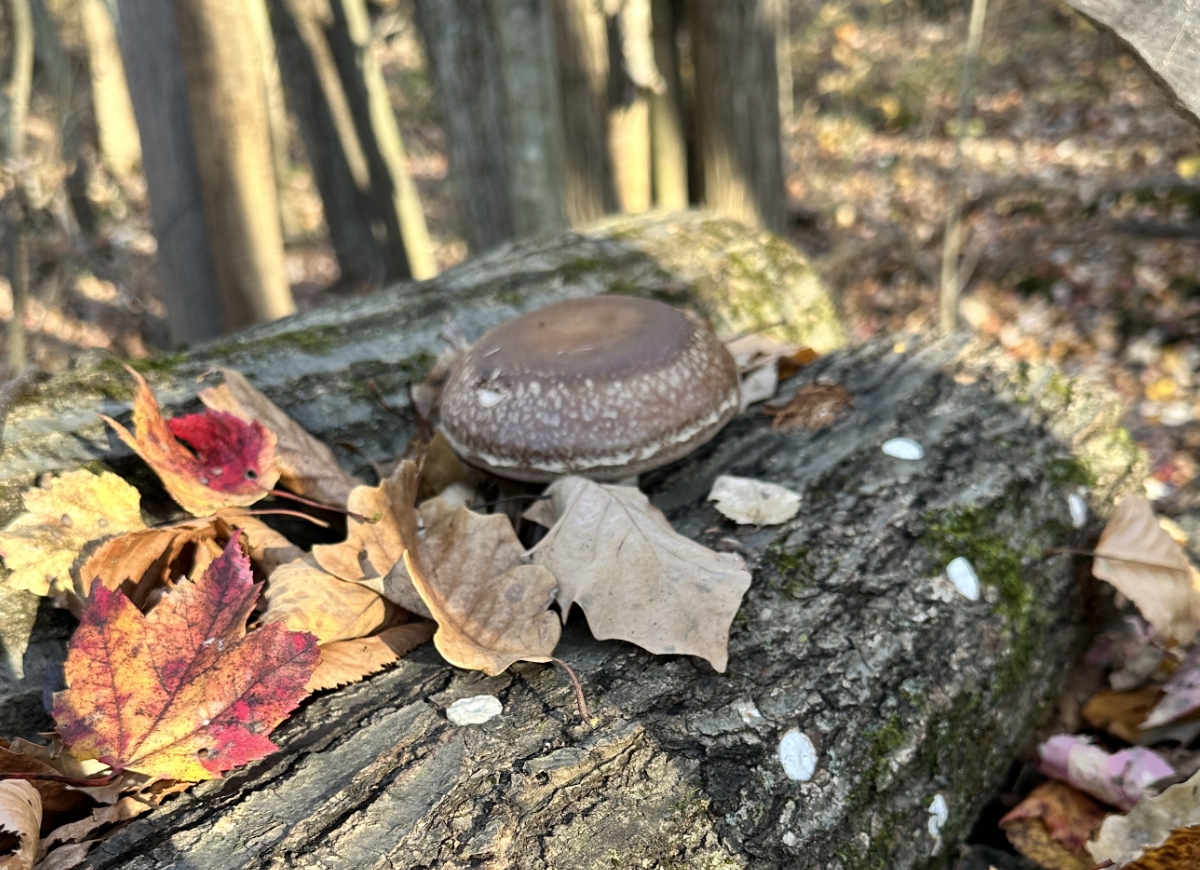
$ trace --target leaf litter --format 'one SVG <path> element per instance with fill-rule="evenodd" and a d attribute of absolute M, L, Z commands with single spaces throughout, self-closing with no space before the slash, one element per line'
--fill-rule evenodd
<path fill-rule="evenodd" d="M 740 556 L 716 553 L 678 534 L 636 488 L 597 485 L 581 478 L 561 478 L 528 516 L 549 528 L 540 545 L 527 552 L 505 514 L 481 514 L 466 507 L 479 497 L 468 472 L 439 435 L 420 443 L 375 487 L 342 471 L 328 447 L 315 440 L 237 372 L 222 369 L 223 385 L 201 391 L 206 411 L 166 420 L 145 379 L 130 370 L 136 382 L 132 433 L 116 420 L 103 418 L 150 467 L 188 517 L 147 528 L 136 490 L 113 473 L 77 470 L 25 493 L 26 510 L 0 536 L 10 585 L 50 596 L 80 619 L 68 646 L 64 690 L 54 695 L 52 714 L 58 727 L 50 745 L 0 741 L 0 785 L 45 809 L 44 836 L 19 837 L 20 855 L 47 868 L 72 866 L 115 827 L 196 781 L 212 778 L 274 750 L 270 734 L 309 693 L 353 683 L 384 668 L 429 639 L 449 663 L 495 675 L 517 661 L 550 662 L 572 604 L 579 604 L 597 638 L 627 640 L 654 652 L 698 655 L 725 670 L 729 627 L 751 578 Z M 256 503 L 269 495 L 297 496 L 300 503 L 345 513 L 345 538 L 305 548 L 277 530 Z M 757 349 L 756 365 L 793 370 L 811 360 L 811 351 L 773 345 Z M 483 721 L 494 713 L 465 710 L 463 721 Z M 579 682 L 569 667 L 581 712 L 587 715 Z M 797 498 L 783 490 L 787 510 L 794 514 Z"/>

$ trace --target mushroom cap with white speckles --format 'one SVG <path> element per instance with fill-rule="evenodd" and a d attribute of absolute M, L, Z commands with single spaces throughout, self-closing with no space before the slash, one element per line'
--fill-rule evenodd
<path fill-rule="evenodd" d="M 602 296 L 558 302 L 510 320 L 484 335 L 455 367 L 444 389 L 441 406 L 441 429 L 452 447 L 468 462 L 502 476 L 525 481 L 547 481 L 564 474 L 581 474 L 597 480 L 617 480 L 670 463 L 711 439 L 738 411 L 740 395 L 736 363 L 711 331 L 666 304 L 629 296 Z"/>

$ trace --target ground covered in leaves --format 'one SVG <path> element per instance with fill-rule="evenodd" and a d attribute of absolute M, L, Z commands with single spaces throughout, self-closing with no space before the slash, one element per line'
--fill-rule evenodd
<path fill-rule="evenodd" d="M 1053 360 L 1074 373 L 1089 374 L 1114 386 L 1128 402 L 1127 425 L 1153 461 L 1146 493 L 1168 512 L 1191 506 L 1200 435 L 1200 163 L 1200 130 L 1182 118 L 1135 59 L 1060 3 L 1036 0 L 992 2 L 962 155 L 967 195 L 962 314 L 965 322 L 1021 360 Z M 911 0 L 869 2 L 794 0 L 790 4 L 794 109 L 785 125 L 792 240 L 805 251 L 838 299 L 853 337 L 930 330 L 934 323 L 943 226 L 953 175 L 965 8 Z M 25 318 L 36 366 L 58 370 L 83 348 L 104 348 L 136 359 L 165 346 L 165 325 L 144 188 L 117 184 L 92 157 L 74 176 L 52 158 L 62 137 L 46 94 L 38 94 L 30 124 L 31 148 L 39 165 L 32 266 L 34 299 Z M 448 177 L 444 132 L 407 2 L 386 6 L 376 22 L 378 44 L 442 268 L 467 256 Z M 297 140 L 295 173 L 286 186 L 295 214 L 288 252 L 289 273 L 301 310 L 362 288 L 342 287 L 324 234 L 320 206 Z M 0 277 L 0 320 L 12 318 L 11 292 Z M 1122 653 L 1098 668 L 1127 673 Z M 75 121 L 86 129 L 90 109 L 83 105 Z"/>

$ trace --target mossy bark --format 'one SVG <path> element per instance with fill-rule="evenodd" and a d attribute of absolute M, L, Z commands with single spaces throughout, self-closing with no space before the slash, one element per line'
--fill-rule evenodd
<path fill-rule="evenodd" d="M 218 782 L 202 784 L 94 849 L 87 861 L 101 868 L 446 867 L 913 868 L 943 866 L 1033 729 L 1078 647 L 1086 604 L 1070 556 L 1041 557 L 1047 547 L 1083 542 L 1071 524 L 1066 497 L 1086 477 L 1097 508 L 1138 477 L 1137 451 L 1087 451 L 1113 441 L 1115 401 L 1098 389 L 1062 388 L 957 340 L 896 349 L 890 342 L 829 353 L 783 386 L 785 396 L 814 381 L 841 383 L 855 404 L 831 427 L 815 432 L 773 430 L 770 418 L 752 408 L 691 457 L 643 478 L 642 485 L 682 534 L 745 556 L 755 578 L 731 631 L 729 669 L 722 675 L 689 656 L 652 656 L 624 643 L 595 641 L 575 612 L 557 653 L 580 673 L 594 719 L 580 722 L 566 676 L 551 666 L 519 664 L 498 678 L 454 670 L 425 647 L 374 679 L 311 699 L 275 733 L 281 751 Z M 792 293 L 804 263 L 764 237 L 692 216 L 633 220 L 522 247 L 445 272 L 434 286 L 411 287 L 252 333 L 152 373 L 174 406 L 188 402 L 191 375 L 225 355 L 325 439 L 350 438 L 370 459 L 393 455 L 408 429 L 377 404 L 360 380 L 373 377 L 386 400 L 402 406 L 405 383 L 427 366 L 447 311 L 469 337 L 512 314 L 563 296 L 608 290 L 618 280 L 649 294 L 690 301 L 723 323 L 734 317 L 715 288 L 723 275 L 760 276 L 764 298 Z M 783 484 L 803 494 L 802 512 L 785 526 L 737 528 L 702 499 L 719 473 L 743 474 Z M 88 404 L 123 382 L 117 373 L 94 367 L 45 384 L 54 391 L 14 408 L 12 423 L 33 438 L 37 419 L 88 433 Z M 485 692 L 501 698 L 505 712 L 484 726 L 456 727 L 443 714 L 453 700 Z M 816 773 L 807 781 L 792 780 L 778 757 L 782 737 L 798 730 L 816 749 Z M 955 554 L 974 560 L 984 592 L 977 602 L 962 597 L 942 574 Z M 908 463 L 882 454 L 880 444 L 896 435 L 924 445 L 925 458 Z M 45 442 L 6 473 L 10 487 L 46 466 Z M 937 838 L 929 833 L 928 805 L 940 793 L 950 813 Z M 105 406 L 119 411 L 127 399 L 114 391 Z M 77 442 L 110 449 L 94 432 Z"/>

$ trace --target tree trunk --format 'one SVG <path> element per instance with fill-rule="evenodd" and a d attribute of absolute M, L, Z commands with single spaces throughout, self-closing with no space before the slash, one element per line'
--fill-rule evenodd
<path fill-rule="evenodd" d="M 1200 23 L 1193 4 L 1187 0 L 1164 0 L 1152 3 L 1144 3 L 1133 0 L 1068 0 L 1068 4 L 1114 34 L 1132 49 L 1149 68 L 1159 82 L 1196 122 L 1200 123 Z"/>
<path fill-rule="evenodd" d="M 891 341 L 829 353 L 782 387 L 785 398 L 807 383 L 839 383 L 855 397 L 853 407 L 827 429 L 779 431 L 754 407 L 693 456 L 643 478 L 642 485 L 682 534 L 744 554 L 755 577 L 732 629 L 728 672 L 684 656 L 652 656 L 624 643 L 595 641 L 575 613 L 557 653 L 579 671 L 594 719 L 580 722 L 566 677 L 552 666 L 520 664 L 495 679 L 450 668 L 428 647 L 360 685 L 314 697 L 272 735 L 281 751 L 217 781 L 205 783 L 125 827 L 87 857 L 96 870 L 259 868 L 747 866 L 766 868 L 871 866 L 907 870 L 947 859 L 1028 738 L 1078 647 L 1081 601 L 1072 557 L 1040 555 L 1050 546 L 1078 545 L 1066 505 L 1072 479 L 1090 476 L 1095 506 L 1141 481 L 1144 460 L 1119 430 L 1120 400 L 1047 365 L 1018 368 L 1005 356 L 950 340 L 896 352 Z M 240 369 L 316 435 L 334 443 L 349 439 L 362 454 L 340 453 L 357 467 L 396 454 L 414 429 L 393 412 L 445 342 L 440 337 L 449 315 L 470 339 L 520 310 L 621 284 L 704 311 L 723 332 L 787 319 L 795 337 L 826 349 L 841 341 L 829 301 L 798 253 L 778 240 L 711 216 L 657 216 L 519 245 L 449 270 L 434 280 L 265 327 L 148 371 L 168 412 L 194 406 L 194 374 L 220 361 Z M 129 474 L 140 468 L 93 420 L 96 409 L 125 415 L 128 378 L 113 365 L 96 365 L 42 380 L 12 403 L 0 471 L 0 520 L 16 514 L 21 490 L 42 473 L 101 458 Z M 734 527 L 703 498 L 718 473 L 743 474 L 779 483 L 803 494 L 803 512 L 782 527 Z M 486 693 L 502 699 L 504 714 L 483 726 L 455 727 L 441 714 L 453 700 Z M 979 601 L 963 597 L 941 573 L 957 555 L 971 559 L 983 587 Z M 901 433 L 925 445 L 924 460 L 904 463 L 881 453 L 882 441 Z M 27 655 L 25 681 L 10 687 L 0 710 L 18 709 L 43 686 Z M 932 837 L 928 806 L 942 794 L 950 816 Z M 792 746 L 812 745 L 813 772 L 803 779 Z M 45 613 L 33 630 L 42 656 L 55 623 Z M 11 623 L 28 622 L 17 601 Z"/>
<path fill-rule="evenodd" d="M 609 149 L 607 115 L 609 52 L 605 16 L 594 0 L 562 0 L 552 4 L 555 28 L 555 45 L 561 94 L 565 147 L 565 173 L 563 199 L 568 221 L 575 226 L 586 224 L 619 207 L 613 180 L 613 163 Z"/>
<path fill-rule="evenodd" d="M 688 0 L 687 8 L 693 46 L 698 143 L 706 205 L 713 210 L 781 233 L 785 224 L 785 200 L 780 133 L 778 82 L 776 62 L 778 20 L 776 0 Z"/>
<path fill-rule="evenodd" d="M 676 0 L 652 0 L 652 30 L 655 62 L 663 81 L 662 92 L 650 94 L 651 155 L 655 206 L 664 209 L 681 209 L 687 207 L 689 200 L 687 177 L 687 148 L 683 120 L 679 60 L 676 44 L 677 23 L 675 11 Z"/>
<path fill-rule="evenodd" d="M 249 9 L 240 0 L 175 0 L 176 21 L 201 185 L 201 195 L 222 309 L 222 323 L 227 330 L 283 317 L 295 311 L 284 269 L 282 233 L 279 225 L 277 192 L 270 154 L 262 66 Z"/>
<path fill-rule="evenodd" d="M 610 56 L 609 94 L 609 147 L 613 157 L 615 181 L 621 208 L 624 212 L 634 214 L 648 210 L 652 204 L 651 154 L 649 94 L 661 86 L 662 80 L 655 65 L 651 29 L 650 0 L 621 0 L 615 14 L 608 17 Z"/>
<path fill-rule="evenodd" d="M 34 60 L 34 21 L 29 0 L 8 0 L 6 10 L 12 38 L 12 59 L 4 94 L 5 114 L 0 132 L 3 137 L 3 150 L 0 154 L 6 169 L 15 173 L 14 183 L 5 198 L 5 218 L 8 241 L 8 275 L 12 298 L 12 317 L 7 330 L 7 378 L 17 377 L 27 365 L 27 348 L 24 319 L 29 292 L 29 256 L 27 206 L 21 162 L 25 155 L 26 123 L 30 106 Z"/>
<path fill-rule="evenodd" d="M 118 44 L 116 29 L 105 0 L 81 0 L 80 11 L 83 32 L 87 48 L 88 69 L 101 158 L 118 179 L 127 180 L 134 174 L 141 160 L 140 138 Z"/>
<path fill-rule="evenodd" d="M 503 80 L 507 119 L 510 192 L 516 236 L 525 237 L 563 228 L 566 222 L 562 199 L 565 177 L 565 145 L 561 103 L 549 0 L 492 0 L 490 5 L 500 56 L 499 72 Z"/>
<path fill-rule="evenodd" d="M 137 121 L 155 236 L 158 244 L 157 263 L 165 298 L 170 335 L 173 345 L 188 345 L 212 338 L 222 333 L 222 315 L 205 228 L 193 137 L 181 62 L 178 54 L 174 4 L 157 0 L 118 0 L 121 24 L 120 39 L 128 82 Z"/>
<path fill-rule="evenodd" d="M 463 0 L 452 4 L 437 0 L 415 0 L 416 18 L 426 47 L 447 134 L 451 179 L 455 188 L 469 250 L 477 255 L 515 237 L 507 120 L 499 44 L 491 25 L 489 0 Z"/>

